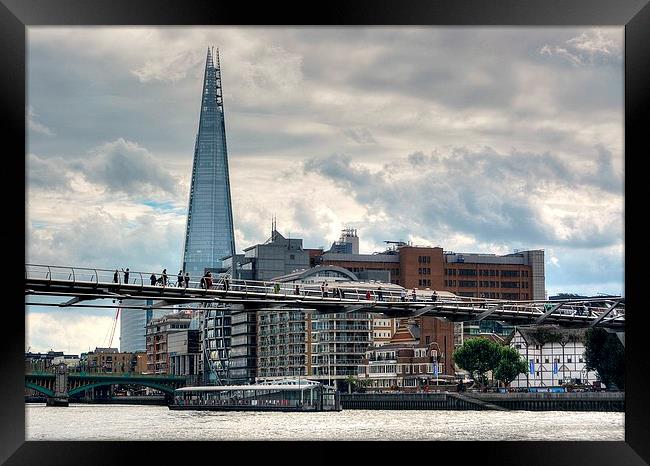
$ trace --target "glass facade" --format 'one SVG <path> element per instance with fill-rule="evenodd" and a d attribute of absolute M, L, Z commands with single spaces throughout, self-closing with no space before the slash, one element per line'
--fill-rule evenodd
<path fill-rule="evenodd" d="M 203 274 L 205 268 L 221 268 L 221 258 L 234 255 L 235 250 L 226 140 L 219 57 L 218 49 L 213 62 L 212 50 L 208 49 L 203 88 L 199 127 L 195 145 L 182 269 L 189 274 L 192 281 L 197 281 Z"/>
<path fill-rule="evenodd" d="M 161 317 L 171 311 L 163 309 L 126 309 L 122 308 L 120 312 L 120 341 L 119 348 L 121 352 L 144 352 L 146 349 L 146 326 L 152 319 Z M 123 300 L 123 305 L 145 305 L 149 306 L 153 305 L 153 300 Z"/>

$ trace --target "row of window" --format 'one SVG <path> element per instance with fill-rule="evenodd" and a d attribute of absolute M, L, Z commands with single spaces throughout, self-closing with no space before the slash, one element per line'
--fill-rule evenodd
<path fill-rule="evenodd" d="M 422 275 L 425 274 L 430 275 L 431 273 L 431 268 L 419 268 L 418 270 L 418 274 Z"/>
<path fill-rule="evenodd" d="M 431 257 L 429 256 L 418 256 L 418 263 L 431 263 Z"/>
<path fill-rule="evenodd" d="M 431 280 L 429 279 L 419 279 L 418 282 L 418 286 L 431 286 Z"/>
<path fill-rule="evenodd" d="M 444 268 L 444 274 L 448 276 L 490 276 L 499 277 L 497 276 L 506 277 L 529 277 L 527 269 L 522 271 L 516 270 L 507 270 L 485 269 L 476 270 L 474 269 L 462 269 Z"/>
<path fill-rule="evenodd" d="M 529 288 L 527 281 L 522 283 L 516 282 L 483 281 L 463 280 L 444 280 L 444 285 L 451 287 L 457 286 L 462 287 L 476 287 L 477 285 L 483 288 Z"/>

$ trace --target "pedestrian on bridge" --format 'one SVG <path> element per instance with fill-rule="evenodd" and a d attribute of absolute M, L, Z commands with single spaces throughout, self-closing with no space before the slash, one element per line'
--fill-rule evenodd
<path fill-rule="evenodd" d="M 400 293 L 400 300 L 405 303 L 407 294 L 405 289 L 402 289 Z"/>
<path fill-rule="evenodd" d="M 414 303 L 417 299 L 416 293 L 416 289 L 414 288 L 413 287 L 412 294 L 412 300 Z"/>
<path fill-rule="evenodd" d="M 321 295 L 322 297 L 326 297 L 326 293 L 325 284 L 324 282 L 322 283 L 321 284 Z"/>
<path fill-rule="evenodd" d="M 182 270 L 179 270 L 177 277 L 177 287 L 182 287 L 183 285 L 184 280 L 183 279 L 183 274 Z"/>
<path fill-rule="evenodd" d="M 366 295 L 366 300 L 371 300 L 372 298 L 370 290 L 367 290 Z"/>
<path fill-rule="evenodd" d="M 129 269 L 127 266 L 126 270 L 122 269 L 122 270 L 124 273 L 124 283 L 127 284 L 129 283 Z"/>
<path fill-rule="evenodd" d="M 188 272 L 186 272 L 185 275 L 184 280 L 185 278 L 185 286 L 186 288 L 189 287 L 190 277 Z"/>
<path fill-rule="evenodd" d="M 117 269 L 116 269 L 114 274 L 113 281 L 115 283 L 119 283 L 119 273 Z"/>
<path fill-rule="evenodd" d="M 212 289 L 213 281 L 210 270 L 208 271 L 205 278 L 206 289 Z"/>
<path fill-rule="evenodd" d="M 157 281 L 156 275 L 153 272 L 151 276 L 150 275 L 150 280 L 151 286 L 155 286 Z"/>
<path fill-rule="evenodd" d="M 229 291 L 230 287 L 230 285 L 228 276 L 224 276 L 223 284 L 224 288 L 224 291 Z"/>
<path fill-rule="evenodd" d="M 379 286 L 377 290 L 377 294 L 378 298 L 379 301 L 383 301 L 383 292 L 381 286 Z"/>
<path fill-rule="evenodd" d="M 435 302 L 437 301 L 438 297 L 437 293 L 434 289 L 434 291 L 432 295 L 432 301 Z"/>
<path fill-rule="evenodd" d="M 300 288 L 299 284 L 296 284 L 295 287 L 294 294 L 296 295 L 300 295 Z"/>
<path fill-rule="evenodd" d="M 278 294 L 280 290 L 280 285 L 279 283 L 275 283 L 273 289 L 275 294 Z"/>
<path fill-rule="evenodd" d="M 167 286 L 168 280 L 168 276 L 166 270 L 167 269 L 163 269 L 161 277 L 162 279 L 162 284 L 164 287 Z"/>

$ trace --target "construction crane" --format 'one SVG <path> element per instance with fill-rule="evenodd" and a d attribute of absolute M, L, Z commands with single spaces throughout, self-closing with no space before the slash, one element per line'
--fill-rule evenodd
<path fill-rule="evenodd" d="M 112 346 L 112 342 L 114 337 L 116 326 L 120 312 L 121 309 L 118 306 L 115 316 L 110 333 L 110 334 L 107 347 L 109 348 Z"/>

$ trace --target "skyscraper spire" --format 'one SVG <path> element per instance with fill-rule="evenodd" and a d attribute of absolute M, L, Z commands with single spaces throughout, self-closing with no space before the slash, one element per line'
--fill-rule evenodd
<path fill-rule="evenodd" d="M 232 213 L 225 125 L 223 106 L 220 63 L 218 48 L 215 55 L 213 47 L 208 47 L 207 52 L 198 131 L 195 144 L 182 268 L 194 280 L 203 275 L 205 268 L 218 268 L 222 266 L 222 258 L 235 255 L 234 231 Z"/>

